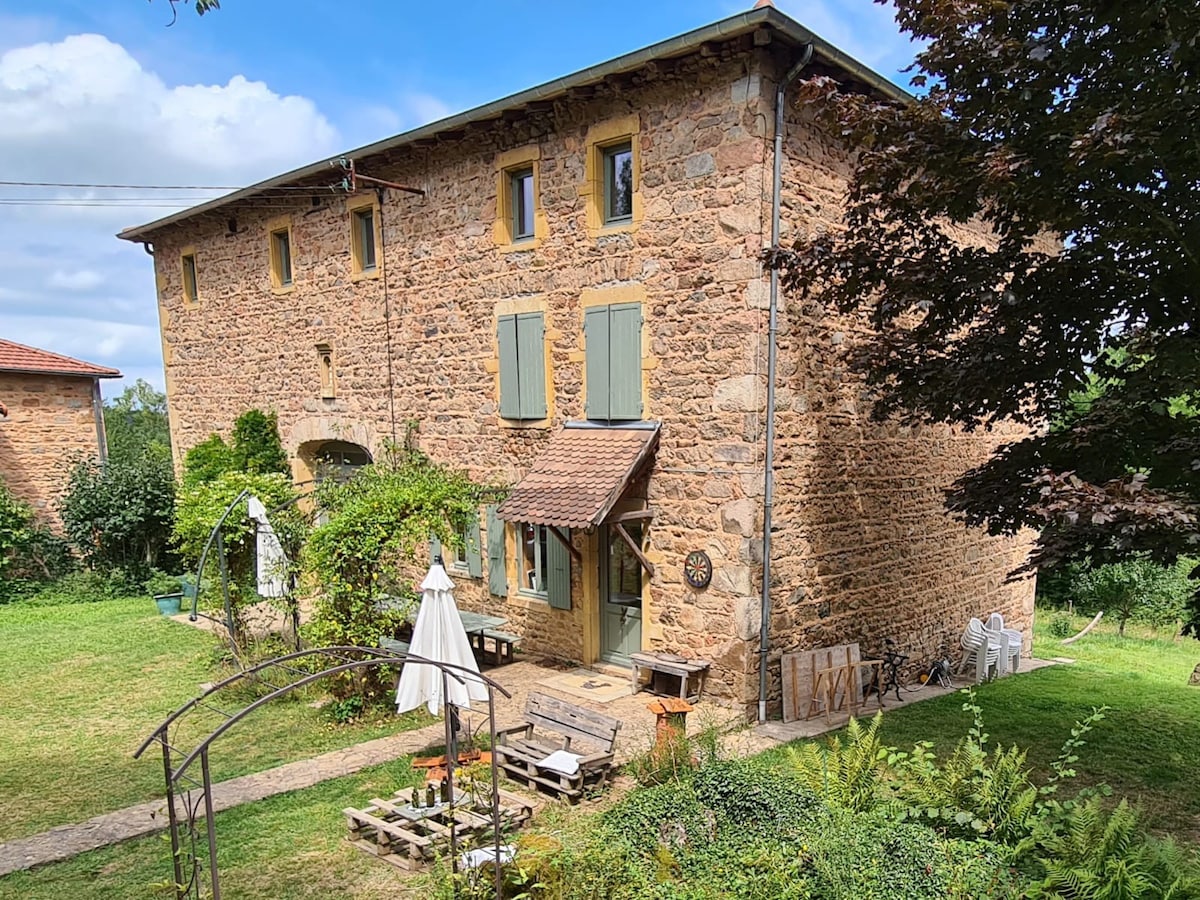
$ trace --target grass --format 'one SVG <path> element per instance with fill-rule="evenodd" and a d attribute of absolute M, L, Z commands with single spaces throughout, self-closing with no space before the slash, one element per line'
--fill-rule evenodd
<path fill-rule="evenodd" d="M 1200 657 L 1200 642 L 1188 639 L 1176 642 L 1168 636 L 1130 627 L 1125 638 L 1117 637 L 1115 627 L 1102 627 L 1066 648 L 1045 630 L 1051 615 L 1041 614 L 1035 636 L 1034 654 L 1043 658 L 1062 656 L 1076 661 L 1000 680 L 977 689 L 991 741 L 1028 748 L 1028 761 L 1042 773 L 1057 756 L 1073 722 L 1085 718 L 1095 707 L 1109 706 L 1106 717 L 1088 737 L 1076 766 L 1079 784 L 1108 783 L 1119 794 L 1142 804 L 1148 828 L 1200 845 L 1200 688 L 1188 686 L 1188 678 Z M 907 749 L 920 740 L 931 740 L 940 754 L 949 751 L 968 730 L 971 714 L 962 711 L 963 696 L 952 693 L 885 713 L 881 733 L 885 743 Z M 1079 618 L 1076 631 L 1087 622 Z"/>
<path fill-rule="evenodd" d="M 345 842 L 346 826 L 341 809 L 416 783 L 408 757 L 290 794 L 284 794 L 222 812 L 216 815 L 222 894 L 226 900 L 306 900 L 403 896 L 410 883 L 395 868 L 377 861 Z M 172 892 L 155 886 L 170 878 L 170 848 L 162 835 L 94 851 L 57 864 L 0 878 L 0 900 L 57 900 L 63 896 L 78 900 L 106 900 L 116 897 L 174 897 Z"/>
<path fill-rule="evenodd" d="M 0 607 L 0 634 L 4 635 L 4 653 L 0 655 L 0 842 L 163 796 L 161 758 L 153 748 L 140 761 L 131 758 L 138 745 L 169 712 L 200 692 L 202 683 L 219 680 L 226 672 L 214 663 L 220 654 L 217 640 L 209 633 L 159 617 L 148 597 L 56 606 L 11 605 Z M 425 721 L 422 714 L 384 715 L 358 725 L 339 725 L 309 703 L 320 694 L 314 689 L 300 696 L 278 700 L 251 715 L 213 745 L 211 756 L 214 780 L 222 780 L 414 727 Z M 222 719 L 209 713 L 172 738 L 175 747 L 197 739 Z"/>

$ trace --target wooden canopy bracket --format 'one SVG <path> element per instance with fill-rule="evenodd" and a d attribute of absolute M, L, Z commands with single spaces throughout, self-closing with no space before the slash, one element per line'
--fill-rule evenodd
<path fill-rule="evenodd" d="M 607 522 L 611 524 L 629 521 L 637 521 L 650 520 L 656 515 L 656 511 L 651 509 L 644 509 L 631 511 L 613 515 L 608 518 Z"/>
<path fill-rule="evenodd" d="M 652 578 L 655 574 L 655 569 L 653 565 L 645 556 L 620 521 L 612 521 L 610 520 L 613 528 L 615 529 L 641 564 Z"/>
<path fill-rule="evenodd" d="M 582 553 L 574 547 L 568 536 L 564 535 L 557 526 L 547 525 L 546 528 L 568 551 L 575 560 L 582 565 Z"/>

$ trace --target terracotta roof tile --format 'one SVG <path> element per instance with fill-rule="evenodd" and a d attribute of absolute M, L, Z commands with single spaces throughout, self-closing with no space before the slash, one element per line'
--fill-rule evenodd
<path fill-rule="evenodd" d="M 569 422 L 550 442 L 547 448 L 534 462 L 529 472 L 512 490 L 496 513 L 503 520 L 572 528 L 587 528 L 599 525 L 619 499 L 629 481 L 655 450 L 659 433 L 658 425 L 649 428 L 598 427 Z"/>
<path fill-rule="evenodd" d="M 97 365 L 48 351 L 31 347 L 0 338 L 0 371 L 37 373 L 106 378 L 121 377 L 121 371 Z"/>

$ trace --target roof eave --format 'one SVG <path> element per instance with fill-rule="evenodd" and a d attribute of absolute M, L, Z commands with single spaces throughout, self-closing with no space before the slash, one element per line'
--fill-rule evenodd
<path fill-rule="evenodd" d="M 745 34 L 761 26 L 771 27 L 796 44 L 813 43 L 815 56 L 841 69 L 891 99 L 903 102 L 913 99 L 908 93 L 772 7 L 763 7 L 733 16 L 569 75 L 394 136 L 345 152 L 346 157 L 361 158 L 385 152 L 441 132 L 456 130 L 472 123 L 495 118 L 505 111 L 537 101 L 561 96 L 571 89 L 600 81 L 607 77 L 638 69 L 657 59 L 683 55 L 697 50 L 704 44 Z M 152 233 L 168 226 L 253 196 L 267 189 L 283 186 L 329 171 L 329 160 L 322 160 L 257 183 L 219 198 L 120 232 L 118 238 L 134 242 L 148 242 Z"/>
<path fill-rule="evenodd" d="M 117 370 L 107 369 L 95 372 L 85 372 L 67 371 L 38 368 L 0 367 L 0 374 L 19 374 L 50 375 L 62 377 L 91 378 L 119 378 L 124 376 Z"/>

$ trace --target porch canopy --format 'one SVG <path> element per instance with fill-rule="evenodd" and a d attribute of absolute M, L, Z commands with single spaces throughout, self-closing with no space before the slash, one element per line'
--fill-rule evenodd
<path fill-rule="evenodd" d="M 656 421 L 607 426 L 584 422 L 568 422 L 536 459 L 527 475 L 516 485 L 497 511 L 498 518 L 506 521 L 550 526 L 557 535 L 559 529 L 593 529 L 606 521 L 628 486 L 652 457 L 658 444 L 660 425 Z"/>

